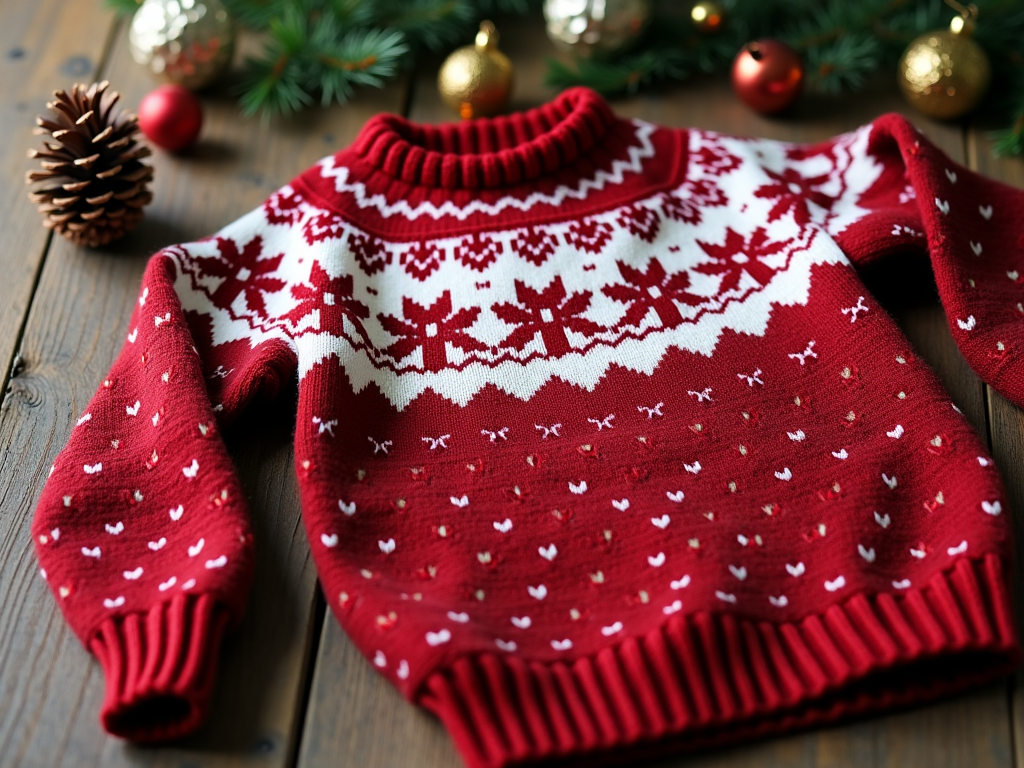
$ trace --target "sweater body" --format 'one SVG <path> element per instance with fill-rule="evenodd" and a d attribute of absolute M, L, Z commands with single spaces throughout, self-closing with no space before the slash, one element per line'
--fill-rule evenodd
<path fill-rule="evenodd" d="M 150 264 L 123 355 L 56 463 L 35 523 L 38 551 L 63 608 L 113 680 L 104 709 L 107 728 L 133 738 L 176 736 L 201 722 L 220 630 L 239 615 L 251 565 L 251 536 L 218 428 L 298 376 L 295 459 L 306 531 L 329 606 L 370 662 L 411 700 L 439 714 L 470 766 L 496 766 L 555 756 L 640 754 L 712 744 L 725 732 L 757 734 L 925 699 L 1007 672 L 1017 656 L 1007 593 L 1010 536 L 1001 483 L 985 446 L 856 275 L 855 265 L 888 254 L 929 247 L 955 336 L 974 367 L 998 387 L 1016 381 L 1020 309 L 1013 261 L 999 250 L 1016 239 L 1020 194 L 958 168 L 893 115 L 821 145 L 800 146 L 620 120 L 593 93 L 577 90 L 525 115 L 433 129 L 386 116 L 370 122 L 354 145 L 318 164 L 211 239 L 164 249 Z M 184 713 L 137 727 L 132 708 L 169 688 L 186 700 Z"/>

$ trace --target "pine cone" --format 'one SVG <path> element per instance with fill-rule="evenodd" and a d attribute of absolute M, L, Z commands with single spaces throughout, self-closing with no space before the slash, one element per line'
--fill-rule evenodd
<path fill-rule="evenodd" d="M 44 225 L 63 235 L 77 245 L 99 247 L 121 237 L 141 221 L 144 207 L 153 199 L 148 187 L 154 169 L 139 160 L 151 154 L 149 148 L 134 138 L 138 130 L 137 116 L 125 111 L 113 116 L 113 109 L 120 96 L 117 92 L 107 92 L 108 81 L 87 86 L 74 84 L 70 97 L 65 91 L 55 91 L 55 101 L 47 104 L 53 117 L 38 117 L 36 134 L 50 136 L 54 141 L 44 140 L 44 150 L 29 150 L 29 157 L 41 159 L 42 170 L 27 172 L 26 183 L 43 182 L 28 195 L 44 215 Z"/>

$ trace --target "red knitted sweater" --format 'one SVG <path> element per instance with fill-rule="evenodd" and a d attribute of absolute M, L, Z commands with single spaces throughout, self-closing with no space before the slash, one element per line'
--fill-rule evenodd
<path fill-rule="evenodd" d="M 353 144 L 304 173 L 258 208 L 208 239 L 165 249 L 151 259 L 120 356 L 59 454 L 32 528 L 44 574 L 70 624 L 103 666 L 108 686 L 101 719 L 109 732 L 139 741 L 178 737 L 199 726 L 207 710 L 221 635 L 242 611 L 254 559 L 246 506 L 219 431 L 255 398 L 299 380 L 295 456 L 309 541 L 331 610 L 366 656 L 407 698 L 439 715 L 472 768 L 558 757 L 630 756 L 815 723 L 936 696 L 1006 673 L 1018 658 L 1007 585 L 1011 537 L 999 476 L 981 441 L 858 278 L 854 266 L 884 254 L 927 248 L 954 337 L 978 374 L 1019 404 L 1024 366 L 1024 195 L 952 163 L 901 117 L 892 115 L 823 144 L 803 146 L 668 128 L 615 117 L 598 95 L 576 88 L 532 112 L 435 128 L 384 115 L 371 119 Z"/>

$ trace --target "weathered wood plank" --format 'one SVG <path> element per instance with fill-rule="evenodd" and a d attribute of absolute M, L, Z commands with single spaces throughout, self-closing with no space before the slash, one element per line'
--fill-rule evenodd
<path fill-rule="evenodd" d="M 771 740 L 729 750 L 660 761 L 658 766 L 807 766 L 903 765 L 956 766 L 967 764 L 998 767 L 1011 765 L 1006 684 L 997 684 L 977 692 L 920 709 L 878 717 L 850 725 Z M 298 764 L 302 768 L 313 768 L 344 754 L 343 764 L 371 768 L 396 768 L 414 763 L 424 768 L 456 768 L 460 763 L 438 722 L 411 707 L 375 673 L 330 617 L 323 628 Z M 770 137 L 790 141 L 817 141 L 864 124 L 887 110 L 902 111 L 906 109 L 888 79 L 861 95 L 839 99 L 807 98 L 795 113 L 782 120 L 754 116 L 733 95 L 725 79 L 704 79 L 686 86 L 613 102 L 617 112 L 666 125 L 694 126 L 736 134 Z M 927 263 L 908 264 L 903 273 L 924 286 L 908 300 L 905 284 L 877 271 L 869 285 L 906 332 L 916 350 L 936 369 L 942 382 L 977 429 L 986 436 L 986 409 L 983 386 L 958 353 L 936 298 Z M 542 86 L 545 56 L 554 54 L 538 20 L 509 19 L 500 24 L 502 49 L 512 58 L 518 75 L 511 108 L 526 109 L 550 98 L 554 92 Z M 434 81 L 439 61 L 420 65 L 408 117 L 419 122 L 446 122 L 454 118 L 438 97 Z M 959 129 L 914 117 L 916 123 L 952 157 L 963 161 L 963 134 Z"/>
<path fill-rule="evenodd" d="M 147 256 L 161 246 L 207 235 L 261 203 L 270 192 L 353 136 L 370 114 L 399 108 L 405 98 L 401 85 L 384 91 L 367 92 L 349 107 L 310 111 L 298 119 L 266 123 L 243 120 L 233 99 L 219 94 L 205 97 L 206 122 L 203 141 L 184 157 L 156 156 L 155 200 L 141 229 L 113 248 L 87 253 L 57 239 L 47 257 L 19 348 L 25 368 L 13 379 L 0 416 L 0 685 L 0 764 L 33 768 L 92 765 L 115 766 L 286 766 L 293 760 L 299 720 L 304 705 L 310 645 L 318 632 L 315 575 L 300 520 L 290 441 L 294 423 L 294 402 L 287 399 L 230 431 L 228 440 L 252 509 L 257 546 L 257 575 L 244 624 L 225 643 L 210 723 L 195 737 L 162 749 L 139 749 L 103 736 L 97 718 L 103 691 L 100 671 L 62 622 L 57 607 L 37 575 L 28 524 L 50 463 L 121 346 Z M 117 38 L 106 75 L 122 93 L 126 105 L 133 106 L 155 84 L 130 59 L 123 33 Z M 94 13 L 93 4 L 83 4 L 83 12 Z"/>
<path fill-rule="evenodd" d="M 42 114 L 54 90 L 93 78 L 109 41 L 112 24 L 112 15 L 103 9 L 70 4 L 67 0 L 40 0 L 36 2 L 5 3 L 0 11 L 0 81 L 5 85 L 0 91 L 0 133 L 5 139 L 0 152 L 0 169 L 6 182 L 0 188 L 0 274 L 5 275 L 0 293 L 0 387 L 5 385 L 14 351 L 28 308 L 50 234 L 40 224 L 41 218 L 26 196 L 27 187 L 19 182 L 35 162 L 26 159 L 27 148 L 39 145 L 39 138 L 33 135 L 35 115 Z"/>
<path fill-rule="evenodd" d="M 1021 559 L 1024 555 L 1024 472 L 1024 412 L 989 387 L 988 397 L 993 456 L 1005 482 L 1015 531 L 1016 551 L 1014 570 L 1015 601 L 1018 633 L 1024 633 L 1024 564 Z M 987 135 L 992 126 L 982 124 L 972 127 L 967 133 L 967 151 L 970 167 L 987 176 L 1024 189 L 1024 161 L 1020 158 L 995 158 L 991 151 L 992 144 Z M 1011 715 L 1013 724 L 1016 766 L 1024 766 L 1024 669 L 1019 669 L 1011 701 Z"/>

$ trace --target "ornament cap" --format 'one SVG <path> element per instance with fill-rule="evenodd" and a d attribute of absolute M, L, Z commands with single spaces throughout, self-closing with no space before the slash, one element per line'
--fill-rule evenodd
<path fill-rule="evenodd" d="M 500 37 L 496 27 L 490 20 L 483 20 L 477 33 L 475 39 L 475 44 L 478 49 L 483 50 L 493 49 L 497 47 Z"/>

